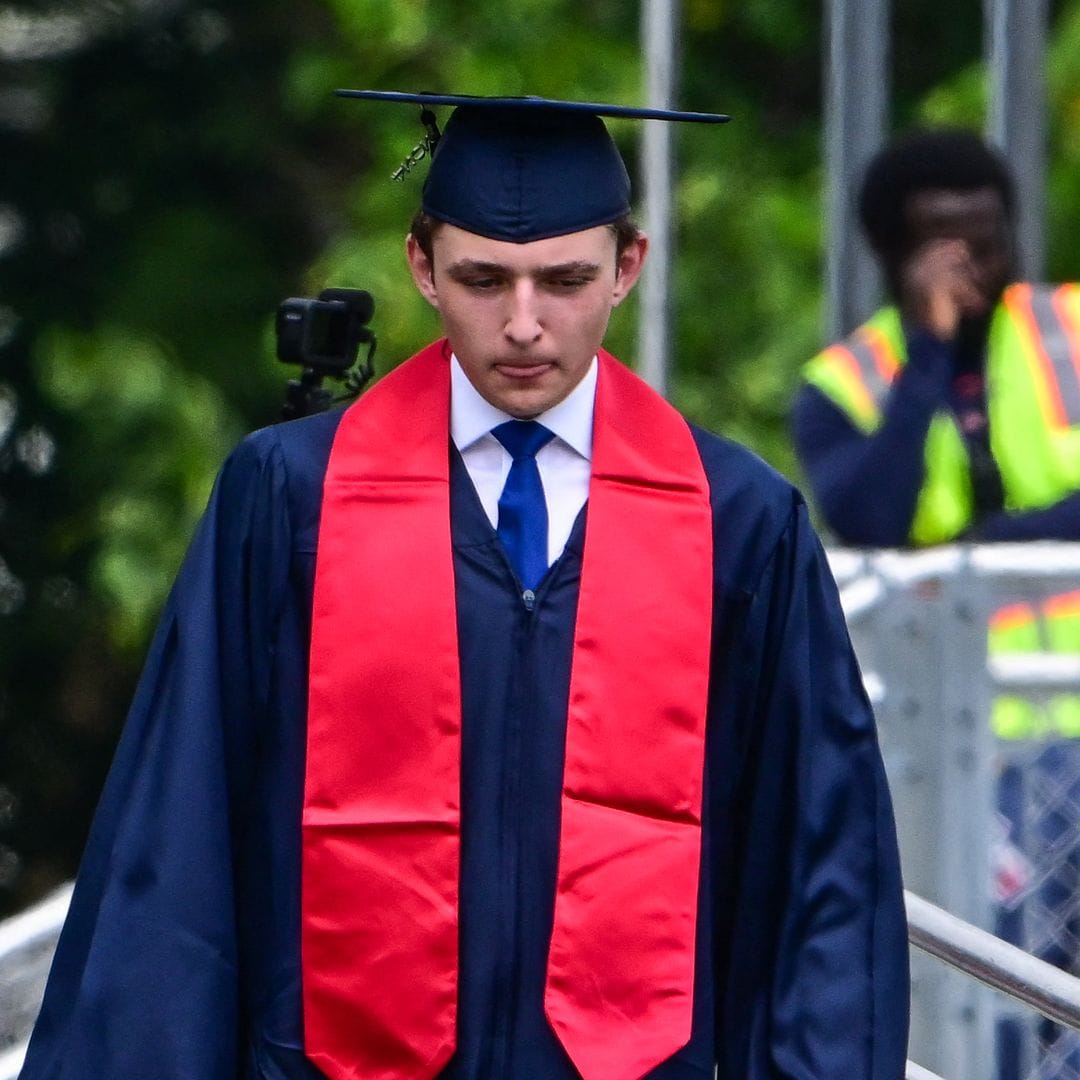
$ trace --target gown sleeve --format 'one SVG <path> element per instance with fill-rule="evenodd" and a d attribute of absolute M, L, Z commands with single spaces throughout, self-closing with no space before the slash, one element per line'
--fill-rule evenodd
<path fill-rule="evenodd" d="M 791 418 L 792 435 L 807 481 L 829 530 L 848 545 L 901 547 L 907 545 L 925 470 L 925 442 L 934 413 L 948 407 L 947 375 L 951 364 L 946 346 L 924 333 L 910 337 L 911 364 L 896 378 L 885 405 L 882 426 L 870 435 L 861 432 L 835 403 L 813 384 L 805 384 L 796 395 Z M 994 512 L 980 519 L 960 539 L 976 542 L 1008 542 L 1080 539 L 1080 493 L 1073 492 L 1052 505 L 1034 510 Z"/>
<path fill-rule="evenodd" d="M 966 539 L 976 542 L 1015 542 L 1035 540 L 1048 540 L 1071 541 L 1080 540 L 1080 492 L 1073 492 L 1050 506 L 1036 510 L 1017 512 L 1002 511 L 983 520 L 967 534 Z"/>
<path fill-rule="evenodd" d="M 271 632 L 287 572 L 289 524 L 280 459 L 273 436 L 245 440 L 225 464 L 161 618 L 94 821 L 22 1074 L 22 1080 L 84 1080 L 88 1076 L 131 1078 L 229 1077 L 237 1075 L 239 1005 L 234 858 L 252 755 L 253 726 L 267 691 Z"/>
<path fill-rule="evenodd" d="M 925 472 L 925 443 L 934 414 L 948 407 L 948 390 L 952 361 L 950 348 L 927 333 L 918 331 L 909 337 L 909 362 L 896 378 L 883 405 L 881 425 L 869 435 L 858 429 L 840 408 L 817 387 L 807 382 L 799 390 L 792 409 L 791 428 L 795 447 L 817 505 L 831 531 L 845 544 L 872 546 L 903 546 L 907 542 Z"/>
<path fill-rule="evenodd" d="M 719 748 L 736 774 L 728 811 L 734 818 L 733 915 L 721 947 L 728 951 L 728 980 L 719 1005 L 719 1080 L 810 1080 L 830 1076 L 852 1080 L 899 1080 L 904 1075 L 909 1013 L 909 963 L 905 911 L 894 820 L 872 714 L 826 559 L 799 499 L 746 605 L 745 629 L 731 653 L 727 685 L 735 689 L 729 740 Z"/>

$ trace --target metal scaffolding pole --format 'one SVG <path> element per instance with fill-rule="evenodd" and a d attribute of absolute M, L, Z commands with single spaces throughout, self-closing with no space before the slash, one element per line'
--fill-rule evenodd
<path fill-rule="evenodd" d="M 1043 277 L 1045 255 L 1046 101 L 1045 54 L 1048 24 L 1048 0 L 984 0 L 986 51 L 990 80 L 987 137 L 1004 152 L 1016 182 L 1018 266 L 1021 278 L 1038 281 Z"/>
<path fill-rule="evenodd" d="M 888 114 L 890 47 L 889 0 L 827 0 L 825 28 L 825 155 L 826 291 L 824 329 L 827 341 L 843 337 L 872 313 L 880 298 L 880 278 L 872 255 L 860 233 L 855 211 L 855 200 L 862 169 L 884 139 Z"/>
<path fill-rule="evenodd" d="M 644 188 L 642 225 L 650 240 L 650 251 L 639 286 L 638 372 L 660 394 L 667 394 L 671 335 L 670 326 L 670 283 L 672 259 L 672 124 L 646 120 L 642 137 L 641 166 Z M 642 51 L 645 59 L 646 99 L 650 107 L 673 108 L 675 97 L 678 0 L 644 0 L 641 21 Z"/>

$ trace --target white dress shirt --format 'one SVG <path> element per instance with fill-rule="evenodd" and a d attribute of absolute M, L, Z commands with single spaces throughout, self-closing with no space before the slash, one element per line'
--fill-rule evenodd
<path fill-rule="evenodd" d="M 538 451 L 536 457 L 548 512 L 548 564 L 553 563 L 562 553 L 577 516 L 587 499 L 591 466 L 593 414 L 598 364 L 595 356 L 586 375 L 565 399 L 535 419 L 556 436 Z M 499 498 L 512 463 L 511 455 L 491 433 L 493 428 L 513 417 L 487 402 L 470 383 L 454 355 L 451 359 L 451 437 L 461 456 L 492 527 L 497 527 Z"/>

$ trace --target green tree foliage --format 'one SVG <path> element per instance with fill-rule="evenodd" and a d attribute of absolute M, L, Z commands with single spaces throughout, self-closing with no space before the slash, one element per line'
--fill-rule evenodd
<path fill-rule="evenodd" d="M 266 347 L 267 318 L 330 236 L 349 181 L 364 160 L 358 132 L 323 115 L 298 116 L 281 83 L 297 51 L 297 26 L 309 50 L 336 49 L 336 22 L 322 6 L 249 4 L 228 12 L 194 3 L 101 3 L 0 7 L 0 317 L 0 611 L 0 906 L 13 907 L 72 869 L 150 630 L 221 459 L 242 431 L 275 418 L 282 379 Z"/>
<path fill-rule="evenodd" d="M 220 461 L 242 432 L 277 419 L 288 373 L 273 357 L 272 315 L 280 299 L 333 285 L 368 289 L 375 297 L 380 371 L 399 361 L 436 334 L 435 317 L 411 287 L 402 258 L 403 231 L 419 199 L 422 168 L 401 184 L 389 177 L 423 134 L 414 109 L 333 98 L 336 86 L 520 94 L 630 102 L 643 100 L 637 6 L 606 0 L 396 0 L 251 0 L 236 4 L 187 0 L 0 0 L 0 615 L 0 912 L 17 907 L 72 871 L 152 625 Z M 821 345 L 821 6 L 796 0 L 683 0 L 680 105 L 733 114 L 730 126 L 678 130 L 675 401 L 695 420 L 747 442 L 780 468 L 795 473 L 784 420 L 799 366 Z M 984 102 L 980 5 L 961 5 L 944 18 L 928 0 L 897 4 L 894 122 L 949 121 L 980 125 Z M 1080 273 L 1072 247 L 1080 200 L 1080 0 L 1053 4 L 1055 37 L 1049 60 L 1054 140 L 1049 233 L 1054 276 Z M 633 302 L 617 312 L 609 343 L 628 362 L 636 358 Z M 634 172 L 639 128 L 617 121 L 612 128 Z"/>

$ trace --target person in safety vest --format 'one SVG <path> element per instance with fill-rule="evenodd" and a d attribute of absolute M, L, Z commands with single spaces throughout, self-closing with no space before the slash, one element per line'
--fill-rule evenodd
<path fill-rule="evenodd" d="M 899 1080 L 905 1069 L 908 1005 L 907 934 L 894 823 L 873 721 L 825 558 L 798 493 L 745 449 L 695 428 L 602 347 L 609 318 L 642 271 L 648 241 L 629 221 L 629 175 L 600 115 L 707 121 L 716 117 L 520 98 L 351 93 L 420 105 L 433 153 L 405 252 L 416 286 L 436 311 L 445 335 L 387 374 L 350 407 L 284 423 L 249 436 L 227 461 L 166 609 L 96 818 L 23 1073 L 24 1080 L 354 1080 L 444 1077 L 459 1080 L 770 1080 L 781 1077 Z M 456 106 L 438 133 L 435 109 Z"/>
<path fill-rule="evenodd" d="M 1080 538 L 1080 286 L 1048 286 L 1014 281 L 1014 190 L 1005 163 L 973 133 L 945 130 L 914 133 L 887 147 L 869 164 L 858 205 L 864 231 L 882 267 L 891 302 L 844 341 L 831 345 L 808 363 L 792 411 L 792 430 L 797 452 L 823 520 L 843 544 L 880 546 L 920 546 L 964 539 L 988 541 Z"/>
<path fill-rule="evenodd" d="M 881 267 L 890 302 L 843 341 L 831 345 L 807 363 L 791 415 L 796 450 L 823 520 L 841 542 L 852 545 L 914 547 L 959 541 L 1080 540 L 1080 286 L 1036 284 L 1014 280 L 1015 193 L 1009 170 L 997 153 L 971 132 L 946 129 L 910 133 L 880 151 L 867 168 L 858 202 L 862 227 Z M 1071 740 L 1080 735 L 1080 696 L 1067 692 L 1044 704 L 1008 694 L 995 700 L 990 723 L 1000 740 L 1045 742 L 1030 767 L 1019 768 L 1011 758 L 1004 768 L 998 793 L 1008 835 L 1000 850 L 1014 856 L 997 866 L 998 932 L 1067 968 L 1076 963 L 1080 914 L 1071 885 L 1080 863 L 1080 849 L 1061 841 L 1080 827 L 1080 769 Z M 989 653 L 1080 652 L 1080 610 L 1077 593 L 1009 605 L 995 613 L 989 625 Z M 1028 788 L 1060 788 L 1066 793 L 1056 806 L 1024 810 Z M 1080 1066 L 1068 1073 L 1060 1047 L 1048 1076 L 1080 1078 Z M 1002 1077 L 1017 1074 L 1003 1065 Z"/>

